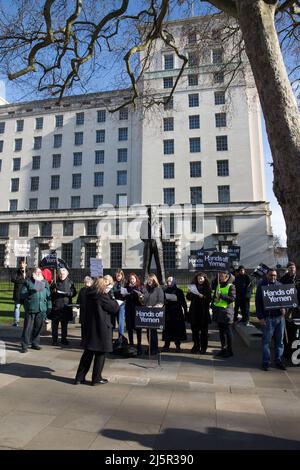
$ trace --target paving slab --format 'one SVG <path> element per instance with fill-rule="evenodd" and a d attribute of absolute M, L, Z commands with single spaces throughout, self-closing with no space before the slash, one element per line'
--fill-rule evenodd
<path fill-rule="evenodd" d="M 79 347 L 79 329 L 73 328 L 70 337 L 70 348 L 52 347 L 50 336 L 42 337 L 42 351 L 30 351 L 25 355 L 19 354 L 19 339 L 12 337 L 7 340 L 8 352 L 8 363 L 0 368 L 0 448 L 57 449 L 105 449 L 109 450 L 162 449 L 291 449 L 300 448 L 300 405 L 300 368 L 290 368 L 285 372 L 272 368 L 268 372 L 260 371 L 261 353 L 247 348 L 236 336 L 234 342 L 234 357 L 227 360 L 214 358 L 213 353 L 220 349 L 216 331 L 210 331 L 208 354 L 204 356 L 190 354 L 191 342 L 184 343 L 184 352 L 180 354 L 173 352 L 161 355 L 161 364 L 154 358 L 143 357 L 126 358 L 108 357 L 102 374 L 110 380 L 108 384 L 96 387 L 90 387 L 91 371 L 87 376 L 88 384 L 72 385 L 82 351 Z"/>
<path fill-rule="evenodd" d="M 10 412 L 6 415 L 0 418 L 0 443 L 2 445 L 18 449 L 19 448 L 23 448 L 37 435 L 41 435 L 45 428 L 50 424 L 54 417 L 52 415 L 48 415 L 45 409 L 45 414 L 41 414 L 18 410 L 15 410 Z"/>
<path fill-rule="evenodd" d="M 76 430 L 63 428 L 53 427 L 48 426 L 45 430 L 34 437 L 25 447 L 25 449 L 30 450 L 79 450 L 77 449 L 85 450 L 89 448 L 93 442 L 97 437 L 96 433 L 85 432 Z"/>

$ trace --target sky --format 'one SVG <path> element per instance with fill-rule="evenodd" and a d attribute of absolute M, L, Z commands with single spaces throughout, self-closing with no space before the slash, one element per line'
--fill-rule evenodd
<path fill-rule="evenodd" d="M 264 119 L 263 122 L 263 137 L 264 151 L 265 167 L 266 189 L 266 198 L 270 203 L 270 208 L 272 212 L 272 226 L 274 235 L 279 236 L 283 245 L 286 246 L 286 241 L 285 224 L 281 209 L 277 202 L 272 189 L 273 175 L 273 171 L 270 165 L 272 159 L 264 124 Z M 37 94 L 33 95 L 33 91 L 28 82 L 28 80 L 24 88 L 23 83 L 9 82 L 0 79 L 0 96 L 7 99 L 8 102 L 25 101 L 40 98 Z M 109 67 L 106 72 L 102 69 L 99 75 L 91 80 L 91 89 L 87 89 L 87 91 L 103 91 L 109 88 L 112 82 L 111 77 L 112 67 Z M 191 16 L 199 14 L 195 3 L 195 9 L 192 8 L 190 12 L 188 12 L 187 16 Z M 180 12 L 175 10 L 169 14 L 174 18 L 181 17 Z M 45 95 L 41 95 L 40 99 L 45 98 Z M 113 85 L 111 88 L 115 88 Z M 99 82 L 100 84 L 98 89 Z"/>

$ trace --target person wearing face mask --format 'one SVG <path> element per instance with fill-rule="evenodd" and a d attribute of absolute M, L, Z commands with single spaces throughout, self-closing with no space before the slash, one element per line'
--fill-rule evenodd
<path fill-rule="evenodd" d="M 59 323 L 61 323 L 61 345 L 68 345 L 69 343 L 67 339 L 67 332 L 68 322 L 73 320 L 73 312 L 70 303 L 72 303 L 72 299 L 77 293 L 74 283 L 70 280 L 68 271 L 65 267 L 58 270 L 58 277 L 55 283 L 51 284 L 52 298 L 52 311 L 50 317 L 48 316 L 52 321 L 52 344 L 57 347 L 58 343 L 58 331 Z"/>
<path fill-rule="evenodd" d="M 271 355 L 270 354 L 270 345 L 273 335 L 275 340 L 275 361 L 276 367 L 282 370 L 286 370 L 286 366 L 282 363 L 282 358 L 284 350 L 283 339 L 285 327 L 285 316 L 286 310 L 283 308 L 270 309 L 266 310 L 263 303 L 263 298 L 262 287 L 270 285 L 275 287 L 283 285 L 277 281 L 277 271 L 274 269 L 269 269 L 266 278 L 264 279 L 258 284 L 255 299 L 256 315 L 259 320 L 263 330 L 262 347 L 263 348 L 262 355 L 262 369 L 265 371 L 269 371 Z"/>
<path fill-rule="evenodd" d="M 158 280 L 155 274 L 151 273 L 148 277 L 145 285 L 144 292 L 143 305 L 147 307 L 163 307 L 165 300 L 164 293 L 162 289 L 159 284 Z M 151 339 L 150 354 L 155 356 L 158 352 L 158 335 L 156 329 L 151 329 L 150 331 Z M 147 337 L 149 342 L 149 329 L 147 329 Z"/>
<path fill-rule="evenodd" d="M 40 268 L 35 268 L 32 273 L 30 279 L 26 280 L 23 285 L 21 290 L 20 297 L 24 303 L 25 315 L 23 330 L 21 340 L 21 353 L 26 353 L 31 343 L 32 349 L 39 350 L 41 349 L 40 344 L 40 335 L 44 320 L 46 316 L 47 312 L 51 310 L 51 295 L 49 285 L 42 275 Z"/>
<path fill-rule="evenodd" d="M 86 296 L 88 289 L 92 286 L 93 282 L 93 280 L 90 276 L 86 276 L 84 279 L 84 287 L 81 288 L 78 295 L 77 300 L 77 304 L 79 304 L 80 314 L 79 318 L 79 322 L 81 325 L 81 345 L 84 345 L 84 342 L 86 330 L 86 314 L 87 316 L 86 307 Z"/>
<path fill-rule="evenodd" d="M 216 322 L 218 326 L 221 345 L 221 351 L 216 355 L 226 358 L 233 356 L 232 342 L 233 338 L 232 327 L 234 316 L 233 302 L 234 302 L 236 295 L 236 291 L 233 283 L 233 277 L 227 270 L 219 273 L 217 278 L 213 283 L 212 289 L 213 289 L 212 307 L 213 313 L 213 318 Z"/>
<path fill-rule="evenodd" d="M 168 352 L 169 350 L 171 341 L 175 341 L 176 352 L 181 352 L 181 342 L 187 339 L 185 324 L 185 320 L 184 319 L 187 313 L 187 306 L 183 291 L 177 287 L 175 277 L 167 277 L 167 284 L 164 290 L 165 298 L 165 328 L 163 331 L 162 338 L 165 343 L 161 351 Z"/>
<path fill-rule="evenodd" d="M 197 273 L 194 278 L 191 284 L 188 288 L 187 299 L 191 301 L 188 318 L 191 325 L 193 345 L 190 353 L 198 353 L 205 354 L 208 346 L 208 326 L 211 322 L 211 319 L 209 311 L 209 307 L 211 299 L 211 289 L 206 274 L 202 273 Z"/>
<path fill-rule="evenodd" d="M 139 277 L 134 273 L 130 273 L 128 277 L 128 281 L 125 285 L 125 290 L 123 290 L 125 299 L 125 309 L 126 329 L 128 334 L 129 346 L 129 353 L 135 353 L 133 334 L 134 330 L 136 331 L 137 341 L 137 355 L 142 355 L 142 330 L 139 328 L 135 328 L 135 323 L 136 307 L 141 305 L 143 297 L 143 288 L 140 281 Z"/>

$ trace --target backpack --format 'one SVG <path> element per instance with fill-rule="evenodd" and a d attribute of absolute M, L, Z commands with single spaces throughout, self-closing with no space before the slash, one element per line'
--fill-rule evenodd
<path fill-rule="evenodd" d="M 113 343 L 113 354 L 119 355 L 127 357 L 132 357 L 130 356 L 134 355 L 129 352 L 129 347 L 127 338 L 124 336 L 120 336 L 120 337 L 116 339 Z"/>

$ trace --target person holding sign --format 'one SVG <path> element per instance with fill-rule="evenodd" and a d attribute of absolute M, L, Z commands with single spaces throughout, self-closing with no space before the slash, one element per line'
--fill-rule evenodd
<path fill-rule="evenodd" d="M 162 338 L 165 342 L 162 351 L 168 352 L 171 340 L 175 342 L 176 352 L 181 352 L 181 342 L 187 339 L 184 317 L 187 315 L 187 306 L 183 291 L 177 287 L 175 277 L 168 277 L 167 281 L 167 285 L 164 290 L 165 296 L 165 328 L 163 331 Z"/>
<path fill-rule="evenodd" d="M 47 312 L 51 310 L 51 297 L 49 285 L 43 276 L 40 268 L 34 268 L 31 278 L 24 282 L 21 290 L 20 297 L 24 302 L 25 316 L 22 336 L 21 339 L 22 353 L 26 353 L 30 344 L 31 344 L 32 349 L 39 350 L 41 349 L 40 345 L 40 334 Z"/>
<path fill-rule="evenodd" d="M 124 336 L 125 326 L 125 307 L 126 289 L 124 289 L 125 285 L 125 276 L 123 270 L 119 269 L 115 272 L 114 279 L 114 287 L 113 287 L 115 299 L 119 301 L 119 306 L 120 306 L 118 314 L 118 329 L 119 337 L 120 337 Z M 121 293 L 125 293 L 125 296 Z"/>
<path fill-rule="evenodd" d="M 130 273 L 128 277 L 128 281 L 124 288 L 121 288 L 121 292 L 125 299 L 125 310 L 126 328 L 128 333 L 129 347 L 130 354 L 135 352 L 133 336 L 133 331 L 136 330 L 137 342 L 137 355 L 142 355 L 142 332 L 141 328 L 135 328 L 135 323 L 136 307 L 141 305 L 143 297 L 143 289 L 139 277 L 134 273 Z"/>
<path fill-rule="evenodd" d="M 234 315 L 233 304 L 236 294 L 235 287 L 232 282 L 231 276 L 228 271 L 219 272 L 217 278 L 214 282 L 212 287 L 213 289 L 213 297 L 212 302 L 213 318 L 217 323 L 219 331 L 221 346 L 221 351 L 216 355 L 223 357 L 229 357 L 233 356 L 232 343 L 233 338 L 232 327 Z"/>
<path fill-rule="evenodd" d="M 211 289 L 206 274 L 200 272 L 196 274 L 192 282 L 188 287 L 187 300 L 191 301 L 188 315 L 188 319 L 191 325 L 193 344 L 191 351 L 192 354 L 197 353 L 205 354 L 208 346 L 208 326 L 211 321 L 209 310 L 209 307 L 211 299 Z"/>
<path fill-rule="evenodd" d="M 263 346 L 262 359 L 262 368 L 265 372 L 269 369 L 271 356 L 270 351 L 270 345 L 273 335 L 275 340 L 275 359 L 276 367 L 282 370 L 286 370 L 286 368 L 282 361 L 282 358 L 284 350 L 283 339 L 285 328 L 285 315 L 286 311 L 285 308 L 276 308 L 266 309 L 264 304 L 263 287 L 266 286 L 279 287 L 283 285 L 277 281 L 277 271 L 274 269 L 269 269 L 267 273 L 267 277 L 260 282 L 257 287 L 255 302 L 256 308 L 256 315 L 263 329 L 262 348 Z"/>
<path fill-rule="evenodd" d="M 77 293 L 74 283 L 70 280 L 68 271 L 65 267 L 58 270 L 58 278 L 56 282 L 51 285 L 52 298 L 53 308 L 51 314 L 47 316 L 52 320 L 52 344 L 57 347 L 58 343 L 58 331 L 59 323 L 61 323 L 61 345 L 68 345 L 67 332 L 68 322 L 73 320 L 73 315 L 72 306 L 70 306 L 72 299 Z"/>
<path fill-rule="evenodd" d="M 146 283 L 144 291 L 143 305 L 147 307 L 163 307 L 165 299 L 163 291 L 159 284 L 158 280 L 155 274 L 151 273 L 148 277 Z M 150 354 L 155 356 L 158 352 L 158 337 L 156 329 L 151 329 L 150 333 L 151 337 L 150 344 Z M 149 331 L 147 328 L 147 337 L 149 342 Z"/>

